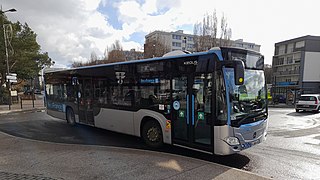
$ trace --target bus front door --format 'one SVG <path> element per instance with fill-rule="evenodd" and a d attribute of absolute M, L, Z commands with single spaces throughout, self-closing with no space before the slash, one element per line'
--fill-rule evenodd
<path fill-rule="evenodd" d="M 213 148 L 212 141 L 213 137 L 212 114 L 211 110 L 212 102 L 211 103 L 212 97 L 212 74 L 207 74 L 189 75 L 178 77 L 173 78 L 172 83 L 172 100 L 173 104 L 172 113 L 172 137 L 173 143 L 179 145 L 202 150 L 210 152 L 213 152 Z"/>
<path fill-rule="evenodd" d="M 91 79 L 81 79 L 83 80 L 79 80 L 79 93 L 78 91 L 79 100 L 78 105 L 79 103 L 79 119 L 80 123 L 91 125 L 94 125 L 93 103 L 93 95 L 92 84 Z"/>

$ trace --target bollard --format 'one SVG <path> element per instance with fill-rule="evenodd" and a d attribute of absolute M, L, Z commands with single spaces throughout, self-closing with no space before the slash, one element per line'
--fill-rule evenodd
<path fill-rule="evenodd" d="M 35 106 L 34 101 L 35 99 L 35 95 L 33 91 L 32 93 L 32 103 L 33 109 Z"/>
<path fill-rule="evenodd" d="M 21 109 L 23 109 L 22 104 L 22 98 L 20 96 L 20 103 Z"/>

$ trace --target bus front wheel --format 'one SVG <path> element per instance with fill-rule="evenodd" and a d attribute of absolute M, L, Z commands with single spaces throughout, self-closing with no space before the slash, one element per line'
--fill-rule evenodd
<path fill-rule="evenodd" d="M 67 117 L 66 115 L 67 119 L 67 123 L 72 126 L 76 125 L 75 124 L 75 115 L 73 110 L 71 109 L 73 108 L 67 108 Z"/>
<path fill-rule="evenodd" d="M 149 146 L 154 148 L 158 148 L 162 146 L 163 144 L 163 137 L 161 128 L 158 122 L 153 120 L 149 121 L 148 121 L 143 125 L 142 132 L 142 137 L 145 143 Z"/>

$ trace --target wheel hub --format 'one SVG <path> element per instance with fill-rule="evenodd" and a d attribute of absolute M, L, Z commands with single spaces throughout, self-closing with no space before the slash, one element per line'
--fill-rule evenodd
<path fill-rule="evenodd" d="M 156 142 L 159 136 L 159 134 L 156 128 L 154 127 L 153 127 L 149 129 L 147 133 L 147 136 L 149 140 L 154 142 L 155 140 Z"/>

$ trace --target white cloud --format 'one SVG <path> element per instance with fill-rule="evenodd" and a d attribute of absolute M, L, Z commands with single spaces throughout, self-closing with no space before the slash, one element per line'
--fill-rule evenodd
<path fill-rule="evenodd" d="M 167 0 L 146 0 L 144 4 L 139 4 L 140 1 L 128 0 L 47 0 L 9 0 L 11 1 L 0 0 L 3 9 L 16 8 L 19 12 L 7 14 L 10 20 L 14 21 L 27 22 L 30 26 L 38 35 L 38 41 L 41 46 L 43 51 L 47 51 L 51 57 L 55 60 L 57 65 L 64 66 L 71 64 L 74 61 L 84 61 L 89 58 L 92 51 L 95 51 L 98 56 L 102 56 L 105 48 L 116 40 L 120 40 L 124 48 L 128 50 L 132 48 L 140 49 L 144 45 L 129 40 L 131 35 L 136 32 L 140 32 L 146 34 L 155 30 L 176 31 L 178 27 L 189 24 L 190 25 L 202 19 L 204 13 L 212 13 L 216 8 L 218 17 L 224 12 L 233 31 L 233 39 L 243 39 L 246 41 L 256 43 L 261 45 L 261 52 L 266 55 L 266 63 L 271 63 L 274 47 L 274 43 L 284 40 L 309 34 L 312 35 L 319 35 L 320 27 L 314 20 L 318 15 L 319 2 L 312 0 L 312 5 L 294 0 L 289 1 L 265 0 L 258 1 L 246 0 L 237 1 L 231 0 L 218 1 L 218 0 L 177 1 Z M 106 6 L 110 4 L 117 9 L 118 21 L 122 23 L 122 29 L 114 29 L 108 21 L 107 13 L 103 14 L 97 10 L 99 5 Z"/>

